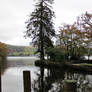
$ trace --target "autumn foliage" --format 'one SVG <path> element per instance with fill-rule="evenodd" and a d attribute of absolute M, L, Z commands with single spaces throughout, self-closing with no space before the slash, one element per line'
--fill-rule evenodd
<path fill-rule="evenodd" d="M 59 41 L 59 45 L 62 49 L 62 47 L 66 47 L 67 53 L 68 58 L 70 55 L 71 59 L 81 59 L 78 57 L 81 57 L 87 55 L 88 57 L 92 55 L 91 48 L 92 50 L 92 14 L 87 12 L 84 14 L 83 14 L 76 19 L 78 20 L 71 25 L 67 24 L 65 24 L 61 25 L 59 32 L 58 37 L 57 37 Z"/>
<path fill-rule="evenodd" d="M 5 58 L 7 57 L 7 48 L 5 44 L 1 42 L 0 43 L 0 57 Z"/>

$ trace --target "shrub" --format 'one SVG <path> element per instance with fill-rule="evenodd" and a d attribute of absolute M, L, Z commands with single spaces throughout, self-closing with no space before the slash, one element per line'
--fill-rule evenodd
<path fill-rule="evenodd" d="M 0 57 L 5 58 L 7 57 L 7 48 L 5 44 L 0 42 Z"/>
<path fill-rule="evenodd" d="M 66 50 L 65 50 L 62 48 L 57 47 L 51 48 L 51 47 L 47 49 L 46 53 L 50 60 L 52 61 L 61 62 L 63 60 L 67 59 L 67 54 Z"/>

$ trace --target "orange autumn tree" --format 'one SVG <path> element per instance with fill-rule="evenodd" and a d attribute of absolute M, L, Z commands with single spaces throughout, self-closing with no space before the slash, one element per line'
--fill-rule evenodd
<path fill-rule="evenodd" d="M 72 24 L 74 25 L 65 24 L 61 25 L 59 32 L 58 37 L 57 37 L 60 43 L 59 44 L 62 49 L 63 46 L 63 49 L 67 51 L 67 59 L 72 59 L 70 60 L 77 59 L 75 60 L 82 59 L 86 52 L 86 47 L 85 49 L 83 42 L 84 44 L 84 42 L 83 38 L 84 40 L 83 32 L 82 34 L 81 29 L 80 31 L 76 25 L 76 23 Z"/>
<path fill-rule="evenodd" d="M 7 57 L 7 48 L 5 44 L 1 42 L 0 43 L 0 57 L 4 59 L 5 58 Z"/>

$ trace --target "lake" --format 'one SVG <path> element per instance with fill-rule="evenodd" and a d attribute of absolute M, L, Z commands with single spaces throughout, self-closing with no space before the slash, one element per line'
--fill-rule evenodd
<path fill-rule="evenodd" d="M 8 61 L 6 65 L 6 68 L 3 69 L 2 78 L 2 92 L 24 92 L 23 83 L 23 71 L 27 70 L 31 71 L 31 74 L 32 92 L 63 92 L 64 90 L 63 91 L 64 85 L 64 80 L 72 80 L 70 79 L 78 81 L 77 82 L 77 92 L 92 92 L 92 75 L 80 73 L 71 72 L 62 70 L 50 69 L 46 69 L 37 67 L 34 65 L 34 61 L 38 59 L 39 58 L 33 57 L 8 57 L 7 59 Z"/>
<path fill-rule="evenodd" d="M 32 72 L 31 73 L 32 80 L 37 77 L 36 76 L 34 73 L 35 72 L 39 69 L 38 68 L 34 66 L 34 61 L 38 58 L 32 57 L 8 57 L 7 61 L 8 59 L 8 66 L 4 73 L 2 75 L 2 92 L 23 92 L 23 72 L 24 70 L 28 70 Z"/>

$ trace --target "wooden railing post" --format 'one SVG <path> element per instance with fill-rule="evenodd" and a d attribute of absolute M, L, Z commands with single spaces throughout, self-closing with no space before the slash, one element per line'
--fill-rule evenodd
<path fill-rule="evenodd" d="M 66 80 L 65 83 L 64 88 L 64 92 L 77 92 L 77 82 L 74 80 Z"/>
<path fill-rule="evenodd" d="M 31 92 L 31 82 L 30 71 L 23 71 L 23 78 L 24 88 L 24 92 Z"/>

